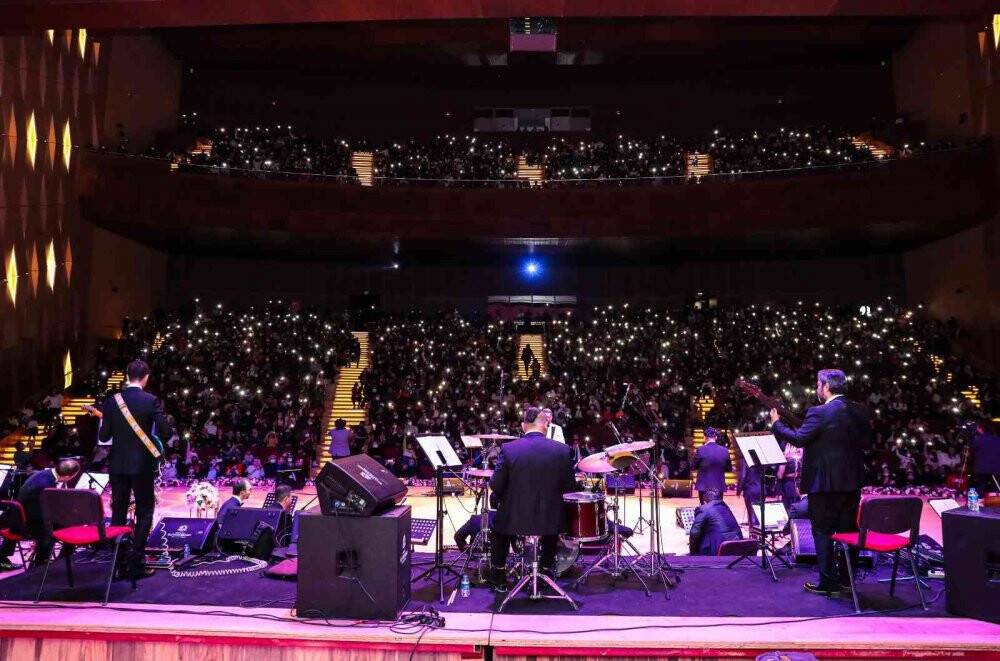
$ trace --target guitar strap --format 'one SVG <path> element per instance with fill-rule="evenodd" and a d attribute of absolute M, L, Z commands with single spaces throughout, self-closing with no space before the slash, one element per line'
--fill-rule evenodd
<path fill-rule="evenodd" d="M 161 453 L 153 442 L 139 425 L 128 408 L 121 393 L 117 393 L 114 397 L 116 403 L 125 419 L 137 436 L 154 458 L 161 459 Z"/>

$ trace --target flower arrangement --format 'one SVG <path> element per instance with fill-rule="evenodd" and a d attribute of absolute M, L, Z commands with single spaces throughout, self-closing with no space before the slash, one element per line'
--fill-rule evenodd
<path fill-rule="evenodd" d="M 217 487 L 208 482 L 202 481 L 193 483 L 188 490 L 186 494 L 186 499 L 190 507 L 193 506 L 200 510 L 215 509 L 219 506 L 219 493 Z"/>

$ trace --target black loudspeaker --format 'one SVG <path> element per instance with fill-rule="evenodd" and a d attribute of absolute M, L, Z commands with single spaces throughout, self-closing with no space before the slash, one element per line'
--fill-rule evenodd
<path fill-rule="evenodd" d="M 329 461 L 317 476 L 315 483 L 322 513 L 328 515 L 337 513 L 369 516 L 389 508 L 401 502 L 406 494 L 406 485 L 369 455 L 354 455 Z"/>
<path fill-rule="evenodd" d="M 198 518 L 164 517 L 153 527 L 147 542 L 146 550 L 152 552 L 161 551 L 165 548 L 170 552 L 179 553 L 183 551 L 185 545 L 189 546 L 192 553 L 198 555 L 203 554 L 211 550 L 212 534 L 215 529 L 216 519 L 212 518 Z"/>
<path fill-rule="evenodd" d="M 219 541 L 251 542 L 261 523 L 267 524 L 273 530 L 278 530 L 282 513 L 281 509 L 268 509 L 237 507 L 226 511 L 220 525 L 218 536 Z"/>
<path fill-rule="evenodd" d="M 366 517 L 301 515 L 300 523 L 296 609 L 299 617 L 327 617 L 331 618 L 395 620 L 410 598 L 410 575 L 411 559 L 409 539 L 411 520 L 410 506 L 397 506 L 379 515 Z"/>
<path fill-rule="evenodd" d="M 812 563 L 817 562 L 815 541 L 812 533 L 811 522 L 807 519 L 790 519 L 791 537 L 794 562 L 801 563 L 807 562 Z"/>
<path fill-rule="evenodd" d="M 945 575 L 946 609 L 951 614 L 1000 623 L 1000 510 L 989 508 L 973 513 L 964 507 L 943 512 L 942 519 Z"/>
<path fill-rule="evenodd" d="M 693 482 L 690 480 L 662 480 L 662 490 L 661 495 L 664 497 L 692 497 L 693 493 Z"/>

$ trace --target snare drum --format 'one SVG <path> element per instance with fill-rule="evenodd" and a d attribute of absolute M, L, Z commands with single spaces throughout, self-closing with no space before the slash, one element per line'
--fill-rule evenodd
<path fill-rule="evenodd" d="M 596 541 L 604 538 L 607 534 L 607 521 L 605 495 L 587 492 L 576 492 L 563 495 L 566 520 L 566 531 L 564 538 L 578 542 Z"/>

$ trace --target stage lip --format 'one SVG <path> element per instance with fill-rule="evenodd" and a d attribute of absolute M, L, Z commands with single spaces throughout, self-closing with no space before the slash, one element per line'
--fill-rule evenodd
<path fill-rule="evenodd" d="M 775 651 L 775 646 L 758 648 L 746 647 L 691 648 L 679 647 L 610 647 L 592 646 L 588 647 L 504 646 L 492 647 L 494 656 L 530 657 L 538 655 L 540 649 L 545 649 L 544 657 L 642 658 L 648 657 L 729 658 L 752 658 L 764 653 Z M 805 645 L 787 645 L 777 646 L 783 651 L 807 651 L 822 659 L 829 658 L 858 659 L 928 659 L 937 654 L 950 658 L 980 660 L 994 660 L 1000 658 L 1000 652 L 995 649 L 963 649 L 942 646 L 938 648 L 897 648 L 875 649 L 868 647 L 844 648 L 816 648 Z"/>

